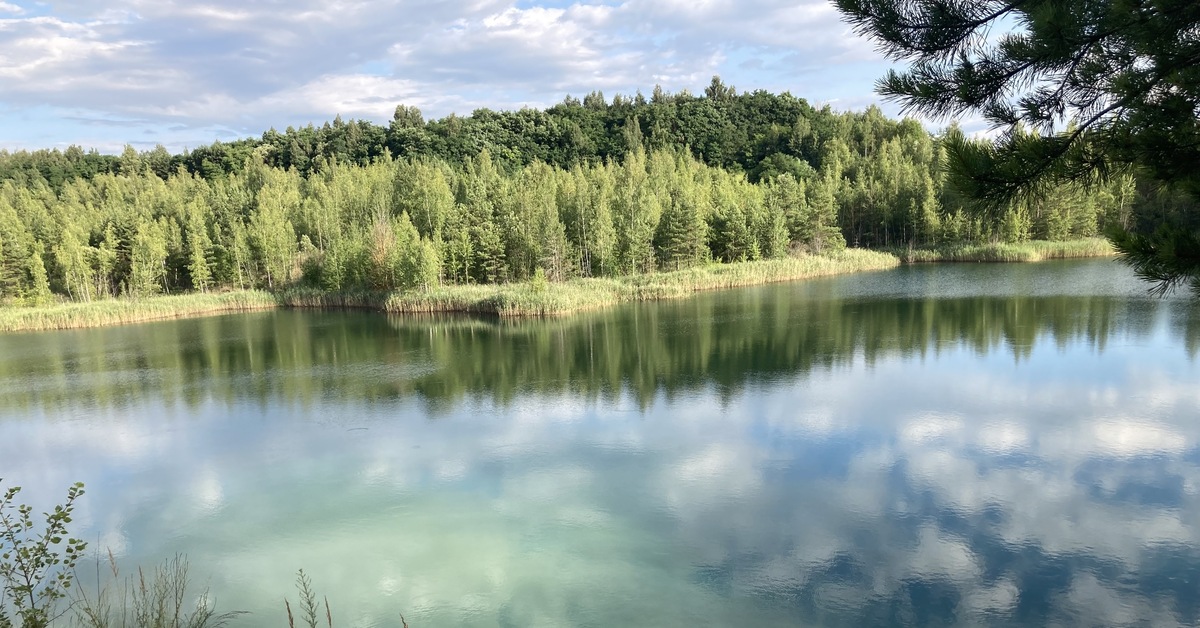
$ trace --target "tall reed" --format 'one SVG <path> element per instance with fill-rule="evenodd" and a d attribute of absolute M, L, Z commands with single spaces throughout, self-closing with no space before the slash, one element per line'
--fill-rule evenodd
<path fill-rule="evenodd" d="M 616 278 L 583 278 L 547 285 L 532 282 L 492 285 L 456 285 L 439 287 L 430 290 L 373 294 L 329 294 L 298 290 L 281 294 L 281 302 L 287 307 L 326 307 L 369 308 L 400 314 L 456 312 L 487 314 L 508 317 L 564 315 L 626 302 L 684 298 L 696 292 L 787 281 L 839 274 L 891 268 L 901 263 L 895 255 L 859 249 L 853 249 L 827 256 L 805 255 L 780 259 L 724 264 L 713 264 L 689 269 Z"/>
<path fill-rule="evenodd" d="M 894 253 L 908 263 L 941 262 L 992 262 L 996 263 L 1019 262 L 1032 262 L 1055 259 L 1102 257 L 1116 255 L 1108 240 L 1101 238 L 1089 238 L 1080 240 L 1066 241 L 1032 241 L 1020 243 L 994 243 L 970 245 L 966 244 L 952 245 L 929 249 L 895 249 Z"/>
<path fill-rule="evenodd" d="M 108 563 L 111 578 L 101 585 L 99 577 L 94 592 L 81 588 L 75 593 L 74 606 L 76 623 L 87 628 L 220 628 L 244 613 L 238 611 L 218 613 L 211 607 L 207 589 L 189 602 L 190 581 L 188 560 L 179 555 L 165 561 L 148 575 L 139 567 L 136 575 L 122 578 L 113 556 L 109 552 Z"/>
<path fill-rule="evenodd" d="M 1019 262 L 1114 255 L 1111 245 L 1102 237 L 1064 242 L 1037 241 L 1015 244 L 956 245 L 934 249 L 898 249 L 891 251 L 851 249 L 828 255 L 801 255 L 779 259 L 708 265 L 688 269 L 612 278 L 579 278 L 557 283 L 533 282 L 481 285 L 447 285 L 416 291 L 330 293 L 310 288 L 294 287 L 274 293 L 251 291 L 152 297 L 138 300 L 114 299 L 83 303 L 70 303 L 38 308 L 0 307 L 0 331 L 29 331 L 96 327 L 229 312 L 264 310 L 280 307 L 311 308 L 370 309 L 399 314 L 434 313 L 474 313 L 507 317 L 556 316 L 628 302 L 683 298 L 696 292 L 890 268 L 903 262 Z"/>
<path fill-rule="evenodd" d="M 199 293 L 132 299 L 108 299 L 82 303 L 66 303 L 37 308 L 11 307 L 0 308 L 0 331 L 35 331 L 83 328 L 125 324 L 167 319 L 192 317 L 216 313 L 272 309 L 278 306 L 278 301 L 272 294 L 261 291 L 236 291 L 223 293 Z"/>

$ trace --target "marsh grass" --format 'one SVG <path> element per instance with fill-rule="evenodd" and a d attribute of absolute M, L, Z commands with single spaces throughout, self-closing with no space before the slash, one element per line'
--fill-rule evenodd
<path fill-rule="evenodd" d="M 110 552 L 108 562 L 111 579 L 102 585 L 98 580 L 95 591 L 90 592 L 80 587 L 74 600 L 75 624 L 87 628 L 220 628 L 244 613 L 240 612 L 217 613 L 210 604 L 207 589 L 194 598 L 189 594 L 190 584 L 187 561 L 181 555 L 167 560 L 148 574 L 140 567 L 136 575 L 122 578 Z"/>
<path fill-rule="evenodd" d="M 1109 242 L 1102 238 L 1089 238 L 1078 240 L 1056 242 L 1046 241 L 1032 241 L 1014 244 L 1001 243 L 973 245 L 955 245 L 930 249 L 898 249 L 893 252 L 907 263 L 944 262 L 986 262 L 990 263 L 1031 262 L 1047 260 L 1114 256 L 1115 252 Z"/>
<path fill-rule="evenodd" d="M 1104 238 L 1089 238 L 1080 240 L 1059 242 L 1035 241 L 1030 243 L 1039 253 L 1042 259 L 1067 259 L 1114 256 L 1117 254 L 1110 241 Z"/>
<path fill-rule="evenodd" d="M 683 298 L 696 292 L 896 267 L 901 262 L 894 254 L 858 249 L 851 249 L 827 256 L 803 255 L 781 259 L 710 265 L 683 270 L 617 278 L 586 278 L 554 283 L 536 281 L 493 285 L 446 285 L 422 291 L 328 293 L 309 288 L 293 288 L 274 293 L 252 291 L 155 297 L 141 300 L 114 299 L 89 303 L 70 303 L 38 308 L 0 308 L 0 331 L 32 331 L 94 327 L 276 308 L 369 309 L 398 314 L 467 313 L 515 317 L 557 316 L 629 302 Z"/>
<path fill-rule="evenodd" d="M 272 309 L 278 306 L 276 296 L 260 291 L 236 291 L 223 293 L 201 293 L 133 299 L 111 299 L 80 303 L 68 303 L 36 308 L 14 307 L 0 308 L 0 331 L 35 331 L 83 328 L 125 324 L 177 318 L 185 318 L 218 313 Z"/>
<path fill-rule="evenodd" d="M 848 250 L 833 256 L 806 256 L 729 264 L 714 264 L 690 269 L 609 279 L 577 279 L 552 285 L 548 290 L 539 291 L 526 284 L 491 287 L 472 293 L 454 293 L 455 287 L 443 294 L 421 295 L 394 295 L 387 303 L 388 311 L 400 313 L 454 311 L 493 313 L 503 317 L 554 316 L 610 306 L 622 302 L 666 300 L 684 298 L 697 292 L 797 280 L 839 274 L 891 268 L 899 264 L 898 258 L 889 254 L 863 250 Z"/>
<path fill-rule="evenodd" d="M 714 264 L 683 270 L 615 278 L 585 278 L 550 284 L 534 282 L 493 285 L 442 286 L 425 291 L 374 293 L 331 294 L 308 290 L 293 290 L 281 294 L 281 301 L 286 307 L 339 308 L 366 308 L 400 314 L 466 313 L 496 315 L 503 317 L 540 317 L 565 315 L 614 305 L 622 302 L 662 300 L 684 298 L 696 292 L 796 280 L 838 274 L 893 268 L 901 262 L 894 254 L 855 249 L 827 256 L 804 256 L 728 264 Z"/>
<path fill-rule="evenodd" d="M 789 281 L 840 274 L 892 268 L 903 262 L 1027 262 L 1054 259 L 1113 256 L 1112 246 L 1102 238 L 1062 242 L 1035 241 L 1018 244 L 959 245 L 934 249 L 908 249 L 888 251 L 849 249 L 830 255 L 800 255 L 781 259 L 710 265 L 681 270 L 613 278 L 584 278 L 555 283 L 540 281 L 490 285 L 446 285 L 418 291 L 329 293 L 309 288 L 291 288 L 275 293 L 248 291 L 155 297 L 137 300 L 117 299 L 34 308 L 0 307 L 0 331 L 30 331 L 97 327 L 212 314 L 282 308 L 367 309 L 399 314 L 467 313 L 511 317 L 550 317 L 607 307 L 624 302 L 681 299 L 697 292 Z"/>

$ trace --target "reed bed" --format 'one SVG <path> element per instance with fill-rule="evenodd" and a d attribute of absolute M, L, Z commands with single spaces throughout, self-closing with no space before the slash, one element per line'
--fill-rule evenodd
<path fill-rule="evenodd" d="M 1104 238 L 1090 238 L 1086 239 L 1060 242 L 1036 241 L 1028 243 L 1036 249 L 1044 260 L 1055 259 L 1067 259 L 1114 256 L 1117 254 L 1110 241 Z"/>
<path fill-rule="evenodd" d="M 84 328 L 138 323 L 165 319 L 186 318 L 219 313 L 265 310 L 278 307 L 278 300 L 274 295 L 261 291 L 237 291 L 222 293 L 200 293 L 154 297 L 139 299 L 111 299 L 80 303 L 66 303 L 34 308 L 18 307 L 0 307 L 0 331 L 36 331 Z"/>
<path fill-rule="evenodd" d="M 983 262 L 990 263 L 1033 262 L 1047 260 L 1114 256 L 1115 252 L 1110 243 L 1101 237 L 1069 241 L 1032 241 L 1014 244 L 1003 243 L 972 245 L 956 245 L 931 249 L 906 249 L 893 251 L 907 263 L 944 262 Z"/>
<path fill-rule="evenodd" d="M 1053 259 L 1111 256 L 1114 249 L 1102 238 L 1061 242 L 1036 241 L 1017 244 L 987 244 L 885 252 L 853 248 L 829 255 L 800 255 L 787 258 L 705 266 L 681 270 L 615 278 L 585 278 L 556 283 L 527 282 L 495 285 L 447 285 L 419 291 L 329 293 L 307 288 L 291 288 L 275 294 L 261 291 L 245 291 L 153 297 L 139 300 L 116 299 L 36 308 L 0 307 L 0 332 L 49 330 L 94 327 L 276 308 L 367 309 L 397 314 L 467 313 L 514 317 L 548 317 L 607 307 L 623 302 L 679 299 L 698 292 L 892 268 L 903 262 L 1028 262 Z"/>
<path fill-rule="evenodd" d="M 715 264 L 683 270 L 617 278 L 588 278 L 538 286 L 536 282 L 494 285 L 444 286 L 425 291 L 400 292 L 387 294 L 327 294 L 305 291 L 295 291 L 284 294 L 282 302 L 287 307 L 337 307 L 378 309 L 397 314 L 468 313 L 497 315 L 503 317 L 535 317 L 558 316 L 615 305 L 623 302 L 674 299 L 686 297 L 696 292 L 796 280 L 838 274 L 893 268 L 901 263 L 895 255 L 867 250 L 848 250 L 829 256 L 803 256 L 780 259 L 728 264 Z"/>
<path fill-rule="evenodd" d="M 262 310 L 275 308 L 368 309 L 400 314 L 435 313 L 470 313 L 514 317 L 558 316 L 627 302 L 683 298 L 696 292 L 896 267 L 901 262 L 894 254 L 853 249 L 826 256 L 803 255 L 789 258 L 729 264 L 715 264 L 683 270 L 617 278 L 588 278 L 548 284 L 533 282 L 492 285 L 448 285 L 421 291 L 381 293 L 366 292 L 328 293 L 313 289 L 293 288 L 274 294 L 256 291 L 166 296 L 135 300 L 118 299 L 35 308 L 0 308 L 0 331 L 34 331 L 106 326 L 232 312 Z"/>

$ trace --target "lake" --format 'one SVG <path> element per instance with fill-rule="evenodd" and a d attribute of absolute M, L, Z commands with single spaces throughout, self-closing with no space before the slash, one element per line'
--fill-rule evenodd
<path fill-rule="evenodd" d="M 342 626 L 423 626 L 1168 625 L 1200 622 L 1200 307 L 1187 296 L 1153 300 L 1127 269 L 1110 259 L 1014 265 L 934 265 L 697 295 L 689 300 L 629 305 L 552 321 L 515 321 L 462 317 L 393 318 L 376 313 L 283 311 L 67 332 L 0 335 L 0 476 L 34 506 L 49 507 L 77 480 L 88 485 L 73 525 L 93 549 L 110 550 L 124 573 L 184 553 L 198 592 L 206 585 L 219 609 L 251 611 L 232 625 L 282 625 L 297 569 L 304 568 Z"/>

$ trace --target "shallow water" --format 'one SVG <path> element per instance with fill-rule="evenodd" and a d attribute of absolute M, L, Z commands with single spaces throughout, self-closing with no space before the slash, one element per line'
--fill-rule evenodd
<path fill-rule="evenodd" d="M 403 613 L 411 626 L 746 626 L 1195 624 L 1200 614 L 1200 307 L 1185 297 L 1154 301 L 1122 265 L 1105 260 L 1014 265 L 937 265 L 707 294 L 683 301 L 630 305 L 561 320 L 512 322 L 458 317 L 392 318 L 370 313 L 271 312 L 83 331 L 0 335 L 0 478 L 25 487 L 25 500 L 47 507 L 75 480 L 88 485 L 74 525 L 97 548 L 111 549 L 124 571 L 182 553 L 220 608 L 252 611 L 233 625 L 282 624 L 296 569 L 303 567 L 332 605 L 336 626 L 389 626 Z"/>

